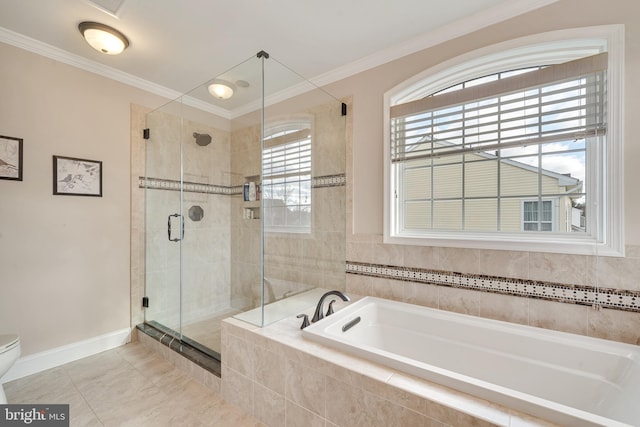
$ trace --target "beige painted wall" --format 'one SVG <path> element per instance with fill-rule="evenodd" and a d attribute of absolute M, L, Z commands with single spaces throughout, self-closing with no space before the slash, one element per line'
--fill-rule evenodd
<path fill-rule="evenodd" d="M 24 138 L 24 178 L 23 182 L 0 180 L 0 333 L 15 332 L 21 336 L 23 356 L 130 327 L 129 235 L 130 217 L 129 165 L 130 159 L 130 104 L 132 100 L 155 108 L 166 100 L 99 76 L 4 44 L 0 44 L 0 134 Z M 52 154 L 103 161 L 103 197 L 52 196 Z"/>
<path fill-rule="evenodd" d="M 635 119 L 639 111 L 640 80 L 636 77 L 640 74 L 640 7 L 636 0 L 614 0 L 606 3 L 596 0 L 561 0 L 556 3 L 521 16 L 402 58 L 327 86 L 328 91 L 336 96 L 353 95 L 354 132 L 353 155 L 353 229 L 356 234 L 366 234 L 381 235 L 383 224 L 383 149 L 383 93 L 424 70 L 460 55 L 483 47 L 516 38 L 543 32 L 568 28 L 610 24 L 626 24 L 625 135 L 625 169 L 626 195 L 625 199 L 626 221 L 626 244 L 640 245 L 640 223 L 634 220 L 635 214 L 640 208 L 640 195 L 630 184 L 639 180 L 636 164 L 640 161 L 640 144 L 635 144 L 632 135 L 637 135 L 640 130 L 640 122 Z"/>

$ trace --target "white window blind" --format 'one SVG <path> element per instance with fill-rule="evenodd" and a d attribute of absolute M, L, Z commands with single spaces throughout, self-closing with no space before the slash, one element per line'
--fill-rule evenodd
<path fill-rule="evenodd" d="M 585 207 L 585 177 L 594 171 L 588 171 L 590 145 L 601 143 L 606 132 L 606 82 L 607 52 L 597 55 L 557 65 L 500 73 L 464 83 L 431 96 L 391 107 L 391 131 L 390 158 L 394 172 L 395 228 L 397 234 L 430 230 L 511 231 L 573 231 L 570 219 L 557 226 L 547 219 L 552 214 L 553 218 L 569 218 L 574 207 Z M 550 205 L 542 197 L 559 199 L 554 212 L 549 212 Z"/>
<path fill-rule="evenodd" d="M 512 147 L 573 139 L 581 139 L 594 135 L 603 135 L 606 131 L 605 116 L 607 52 L 597 55 L 478 85 L 391 107 L 392 128 L 391 149 L 391 161 L 395 162 L 413 159 L 436 157 L 467 152 L 488 151 Z"/>
<path fill-rule="evenodd" d="M 308 127 L 280 131 L 267 135 L 264 140 L 262 194 L 263 200 L 265 229 L 269 231 L 305 233 L 310 232 L 311 226 L 311 132 Z"/>

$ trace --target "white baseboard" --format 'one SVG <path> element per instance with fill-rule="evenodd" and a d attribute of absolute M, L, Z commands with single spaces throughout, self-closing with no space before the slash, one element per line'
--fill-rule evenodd
<path fill-rule="evenodd" d="M 19 358 L 10 370 L 1 378 L 0 383 L 4 383 L 49 369 L 86 357 L 111 349 L 118 347 L 130 342 L 131 338 L 131 328 L 126 328 L 88 339 Z"/>

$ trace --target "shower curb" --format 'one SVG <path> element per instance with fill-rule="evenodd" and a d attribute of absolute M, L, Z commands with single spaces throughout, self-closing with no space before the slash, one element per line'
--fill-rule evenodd
<path fill-rule="evenodd" d="M 198 366 L 219 378 L 221 377 L 221 362 L 216 358 L 202 349 L 194 342 L 188 339 L 184 340 L 175 337 L 175 332 L 172 334 L 170 329 L 161 326 L 148 323 L 143 323 L 136 326 L 137 331 L 145 335 L 181 356 L 188 361 Z"/>

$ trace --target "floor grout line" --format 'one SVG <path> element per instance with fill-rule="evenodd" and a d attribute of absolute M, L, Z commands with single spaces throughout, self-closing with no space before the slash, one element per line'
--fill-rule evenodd
<path fill-rule="evenodd" d="M 9 401 L 22 402 L 26 404 L 51 403 L 65 399 L 75 416 L 71 421 L 70 426 L 79 425 L 115 426 L 123 424 L 142 426 L 209 425 L 218 425 L 238 427 L 249 427 L 264 426 L 257 419 L 229 402 L 181 369 L 146 347 L 141 343 L 131 343 L 120 347 L 63 365 L 56 368 L 19 379 L 5 387 Z M 208 408 L 206 418 L 192 408 Z"/>
<path fill-rule="evenodd" d="M 61 367 L 63 371 L 73 385 L 77 393 L 81 396 L 83 400 L 91 411 L 98 422 L 104 427 L 104 422 L 100 418 L 93 407 L 87 399 L 84 393 L 81 391 L 76 382 L 68 371 L 66 366 L 67 364 Z M 69 410 L 71 411 L 71 407 Z M 71 424 L 71 418 L 70 421 Z"/>

